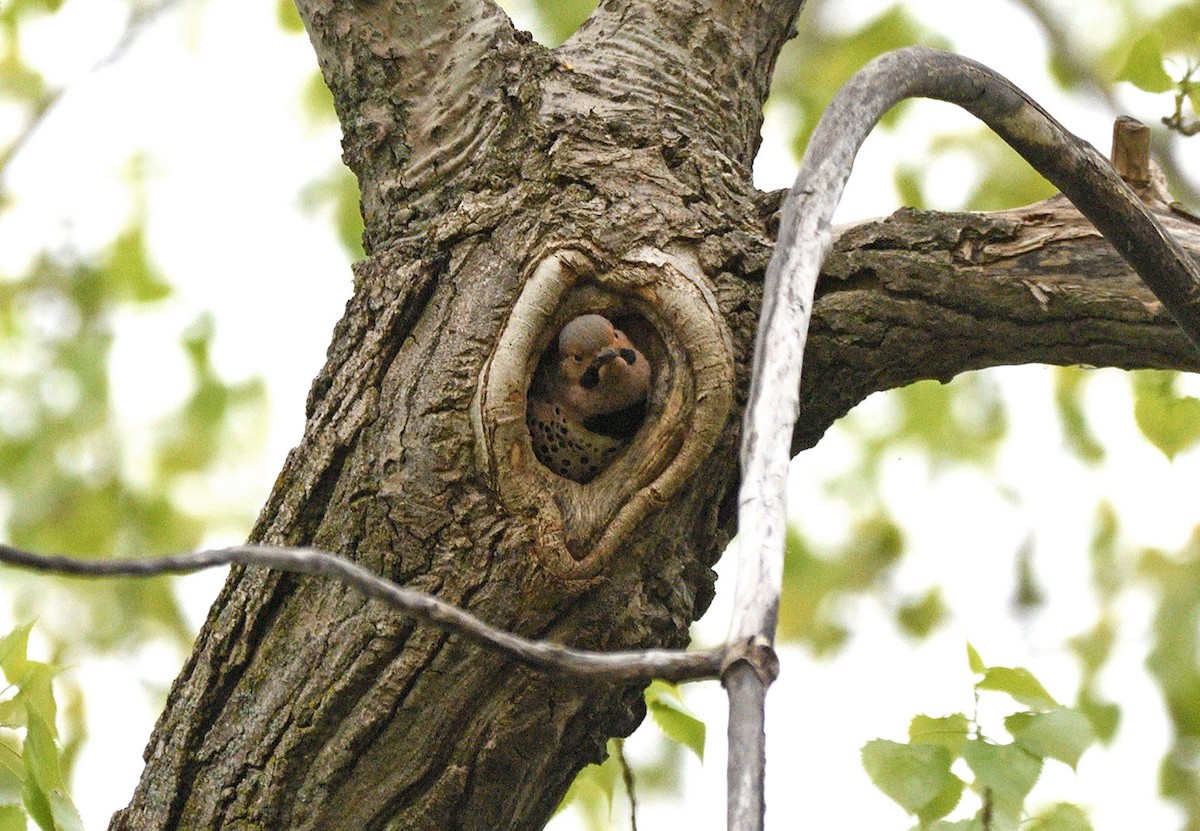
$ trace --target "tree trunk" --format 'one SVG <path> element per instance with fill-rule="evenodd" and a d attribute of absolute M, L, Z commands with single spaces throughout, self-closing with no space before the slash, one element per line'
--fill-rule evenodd
<path fill-rule="evenodd" d="M 733 530 L 740 411 L 779 195 L 756 193 L 749 178 L 771 69 L 802 1 L 610 0 L 562 47 L 549 51 L 515 30 L 490 0 L 383 3 L 298 0 L 344 127 L 345 157 L 361 183 L 369 258 L 355 268 L 355 289 L 309 398 L 307 432 L 287 460 L 251 540 L 337 551 L 407 585 L 436 593 L 496 626 L 527 636 L 598 649 L 679 646 L 714 594 L 712 566 Z M 644 715 L 640 689 L 537 674 L 392 613 L 324 579 L 236 569 L 212 610 L 147 748 L 147 767 L 130 806 L 115 816 L 110 829 L 534 829 L 543 826 L 580 767 L 601 758 L 606 738 L 630 733 Z M 872 391 L 994 364 L 1036 361 L 1198 369 L 1188 343 L 1110 248 L 1061 204 L 999 216 L 902 213 L 843 232 L 823 279 L 813 323 L 796 450 L 812 445 L 836 418 Z M 655 367 L 646 420 L 627 452 L 587 486 L 556 477 L 534 459 L 524 421 L 525 393 L 538 359 L 565 320 L 584 310 L 606 312 L 638 332 Z M 1200 232 L 1176 218 L 1193 252 Z"/>

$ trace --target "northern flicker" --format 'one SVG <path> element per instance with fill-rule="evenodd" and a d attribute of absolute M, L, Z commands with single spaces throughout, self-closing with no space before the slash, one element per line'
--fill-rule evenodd
<path fill-rule="evenodd" d="M 526 416 L 535 455 L 542 464 L 559 475 L 584 484 L 592 479 L 625 447 L 640 421 L 652 371 L 646 358 L 622 331 L 600 314 L 586 314 L 569 321 L 559 334 L 555 351 L 543 360 L 529 396 Z"/>

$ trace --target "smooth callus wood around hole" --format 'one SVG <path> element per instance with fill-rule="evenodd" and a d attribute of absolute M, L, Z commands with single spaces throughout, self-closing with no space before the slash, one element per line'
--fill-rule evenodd
<path fill-rule="evenodd" d="M 638 250 L 613 263 L 581 246 L 552 252 L 533 266 L 497 344 L 481 375 L 472 411 L 478 466 L 509 510 L 533 520 L 543 541 L 574 561 L 599 568 L 625 534 L 672 495 L 710 453 L 730 415 L 733 381 L 732 343 L 706 279 L 689 251 Z M 569 321 L 586 314 L 602 315 L 626 336 L 632 349 L 643 355 L 651 370 L 644 400 L 584 422 L 595 434 L 616 436 L 618 445 L 598 463 L 587 453 L 587 463 L 578 464 L 578 452 L 566 461 L 546 432 L 556 428 L 555 414 L 548 410 L 547 373 L 558 358 L 558 335 Z"/>

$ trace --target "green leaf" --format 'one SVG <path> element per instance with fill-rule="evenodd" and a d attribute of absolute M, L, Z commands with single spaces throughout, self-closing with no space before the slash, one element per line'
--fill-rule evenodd
<path fill-rule="evenodd" d="M 18 683 L 24 674 L 27 662 L 27 654 L 28 638 L 33 626 L 31 622 L 15 629 L 7 635 L 0 639 L 0 669 L 9 683 Z"/>
<path fill-rule="evenodd" d="M 921 825 L 925 826 L 949 814 L 957 806 L 961 799 L 965 784 L 960 778 L 951 774 L 947 779 L 941 792 L 921 809 L 916 813 Z"/>
<path fill-rule="evenodd" d="M 906 633 L 917 638 L 924 638 L 947 618 L 947 608 L 942 598 L 940 589 L 935 587 L 930 589 L 918 600 L 902 605 L 897 612 L 897 622 Z"/>
<path fill-rule="evenodd" d="M 21 802 L 21 795 L 25 778 L 23 765 L 19 755 L 11 748 L 4 744 L 0 744 L 0 806 L 19 806 Z"/>
<path fill-rule="evenodd" d="M 1085 688 L 1080 694 L 1077 709 L 1087 717 L 1098 740 L 1103 744 L 1110 744 L 1114 738 L 1120 722 L 1121 710 L 1119 705 L 1101 700 Z"/>
<path fill-rule="evenodd" d="M 277 0 L 277 21 L 281 29 L 285 32 L 294 34 L 304 32 L 304 24 L 297 10 L 294 0 Z"/>
<path fill-rule="evenodd" d="M 964 714 L 958 713 L 943 717 L 932 717 L 924 715 L 916 715 L 910 723 L 908 733 L 911 744 L 935 744 L 943 746 L 955 757 L 961 754 L 961 749 L 968 736 L 968 719 Z"/>
<path fill-rule="evenodd" d="M 46 831 L 83 831 L 82 822 L 76 808 L 67 793 L 61 770 L 59 750 L 54 738 L 54 730 L 37 713 L 30 711 L 22 755 L 27 775 L 25 785 L 25 803 L 31 814 Z"/>
<path fill-rule="evenodd" d="M 989 743 L 981 739 L 971 739 L 964 745 L 962 755 L 976 777 L 972 787 L 979 793 L 989 792 L 996 805 L 1008 812 L 1019 812 L 1024 800 L 1039 778 L 1043 762 L 1014 744 L 1000 745 Z"/>
<path fill-rule="evenodd" d="M 62 779 L 57 748 L 53 732 L 40 716 L 30 712 L 22 755 L 28 777 L 33 779 L 44 794 L 64 786 Z"/>
<path fill-rule="evenodd" d="M 81 817 L 74 803 L 63 789 L 56 789 L 48 794 L 51 812 L 57 831 L 85 831 Z"/>
<path fill-rule="evenodd" d="M 1152 93 L 1161 93 L 1169 91 L 1174 87 L 1174 83 L 1164 68 L 1163 44 L 1160 34 L 1152 31 L 1140 38 L 1133 46 L 1125 64 L 1117 74 L 1116 80 L 1129 81 L 1142 90 Z"/>
<path fill-rule="evenodd" d="M 610 812 L 616 784 L 621 778 L 620 763 L 610 739 L 608 755 L 601 764 L 591 764 L 584 767 L 577 775 L 557 808 L 556 813 L 561 811 L 570 804 L 577 804 L 592 816 L 600 813 L 599 808 L 603 807 L 604 812 Z"/>
<path fill-rule="evenodd" d="M 1020 703 L 1032 708 L 1049 709 L 1060 706 L 1055 700 L 1029 671 L 1023 668 L 992 667 L 986 669 L 984 678 L 975 684 L 977 690 L 991 690 L 1007 693 Z"/>
<path fill-rule="evenodd" d="M 1066 803 L 1058 803 L 1032 820 L 1028 827 L 1030 831 L 1094 831 L 1084 811 L 1074 804 Z"/>
<path fill-rule="evenodd" d="M 951 822 L 947 821 L 939 821 L 927 826 L 927 831 L 985 831 L 982 823 L 978 817 Z"/>
<path fill-rule="evenodd" d="M 1067 447 L 1072 453 L 1085 462 L 1096 463 L 1104 458 L 1104 448 L 1092 431 L 1085 410 L 1083 401 L 1087 380 L 1091 377 L 1087 370 L 1076 367 L 1061 367 L 1054 370 L 1055 388 L 1054 395 Z"/>
<path fill-rule="evenodd" d="M 8 806 L 0 806 L 0 831 L 27 831 L 27 825 L 26 814 L 20 807 Z"/>
<path fill-rule="evenodd" d="M 56 735 L 55 725 L 57 716 L 57 711 L 52 688 L 53 668 L 42 662 L 29 661 L 17 697 L 27 712 L 26 727 L 34 717 L 40 718 L 49 728 L 52 736 Z"/>
<path fill-rule="evenodd" d="M 1143 435 L 1169 459 L 1200 442 L 1200 399 L 1175 395 L 1174 388 L 1176 373 L 1166 372 L 1143 371 L 1135 374 L 1134 381 L 1135 404 L 1134 409 L 1135 420 Z"/>
<path fill-rule="evenodd" d="M 1089 718 L 1075 709 L 1060 708 L 1042 713 L 1015 713 L 1005 718 L 1005 725 L 1017 744 L 1035 756 L 1056 759 L 1065 763 L 1074 769 L 1085 750 L 1095 742 L 1096 736 Z"/>
<path fill-rule="evenodd" d="M 966 646 L 968 662 L 971 672 L 975 674 L 983 674 L 987 672 L 987 668 L 976 649 L 968 642 Z"/>
<path fill-rule="evenodd" d="M 53 814 L 47 796 L 36 784 L 30 776 L 26 781 L 23 791 L 23 803 L 27 812 L 44 831 L 55 831 L 54 826 Z"/>
<path fill-rule="evenodd" d="M 647 707 L 655 722 L 663 733 L 672 740 L 689 748 L 703 762 L 706 734 L 706 724 L 683 703 L 678 687 L 661 681 L 653 681 L 646 689 L 644 695 Z"/>
<path fill-rule="evenodd" d="M 957 797 L 948 806 L 949 796 L 957 789 L 961 793 L 962 782 L 949 770 L 954 757 L 945 747 L 937 744 L 903 744 L 877 738 L 862 747 L 861 756 L 863 767 L 874 784 L 886 795 L 911 814 L 918 814 L 924 824 L 950 812 L 957 802 Z"/>

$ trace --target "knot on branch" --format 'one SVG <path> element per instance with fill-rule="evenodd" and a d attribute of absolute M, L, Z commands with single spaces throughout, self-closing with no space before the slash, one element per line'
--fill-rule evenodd
<path fill-rule="evenodd" d="M 779 658 L 770 641 L 764 635 L 757 635 L 747 639 L 731 643 L 726 646 L 721 668 L 721 676 L 723 680 L 734 665 L 744 663 L 750 667 L 765 688 L 770 686 L 778 677 L 780 668 Z"/>

